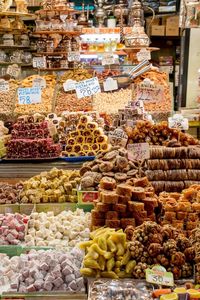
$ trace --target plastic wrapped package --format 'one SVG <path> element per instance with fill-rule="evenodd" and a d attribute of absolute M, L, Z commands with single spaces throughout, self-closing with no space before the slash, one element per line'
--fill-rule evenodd
<path fill-rule="evenodd" d="M 46 87 L 42 88 L 41 103 L 31 104 L 19 104 L 17 95 L 16 95 L 14 112 L 18 114 L 25 114 L 38 113 L 36 112 L 43 113 L 48 113 L 52 112 L 53 103 L 53 99 L 55 90 L 56 78 L 54 75 L 45 75 L 43 76 L 39 76 L 40 79 L 41 77 L 46 80 Z M 36 78 L 38 78 L 38 75 L 33 75 L 26 78 L 20 82 L 19 87 L 22 88 L 29 88 L 33 86 L 33 83 Z"/>

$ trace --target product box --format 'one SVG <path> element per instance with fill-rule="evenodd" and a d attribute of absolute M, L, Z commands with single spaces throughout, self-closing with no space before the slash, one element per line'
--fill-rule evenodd
<path fill-rule="evenodd" d="M 98 191 L 78 191 L 78 203 L 81 204 L 88 204 L 93 203 L 94 200 L 98 199 Z"/>
<path fill-rule="evenodd" d="M 166 26 L 171 26 L 169 27 L 173 26 L 171 27 L 177 27 L 175 26 L 179 27 L 179 16 L 174 16 L 170 17 L 167 17 L 166 22 Z"/>
<path fill-rule="evenodd" d="M 177 26 L 167 25 L 166 28 L 166 36 L 179 36 L 179 28 L 177 24 Z"/>
<path fill-rule="evenodd" d="M 151 30 L 151 35 L 154 36 L 164 36 L 165 34 L 165 26 L 163 25 L 152 25 Z"/>

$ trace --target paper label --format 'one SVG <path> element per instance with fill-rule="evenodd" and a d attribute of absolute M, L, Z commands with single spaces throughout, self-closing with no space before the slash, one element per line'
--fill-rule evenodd
<path fill-rule="evenodd" d="M 71 51 L 73 52 L 69 52 L 68 55 L 68 61 L 71 62 L 75 62 L 76 60 L 76 62 L 80 61 L 80 53 L 77 51 Z"/>
<path fill-rule="evenodd" d="M 128 140 L 128 136 L 127 135 L 122 128 L 118 128 L 113 131 L 109 133 L 108 137 L 109 143 L 113 146 L 119 145 L 117 146 L 125 147 L 127 143 Z"/>
<path fill-rule="evenodd" d="M 45 79 L 41 77 L 36 77 L 38 78 L 34 78 L 33 81 L 33 87 L 38 87 L 42 89 L 42 88 L 46 88 L 46 80 Z"/>
<path fill-rule="evenodd" d="M 115 59 L 113 55 L 113 54 L 106 53 L 102 58 L 102 65 L 110 65 L 115 64 Z"/>
<path fill-rule="evenodd" d="M 100 92 L 102 92 L 101 91 L 98 79 L 97 77 L 93 77 L 93 78 L 82 81 L 75 84 L 75 88 L 78 99 L 89 96 L 91 96 Z"/>
<path fill-rule="evenodd" d="M 132 106 L 130 107 L 134 107 L 133 108 L 138 110 L 138 114 L 143 114 L 145 112 L 144 105 L 143 101 L 141 100 L 137 100 L 135 101 L 131 101 L 130 105 Z"/>
<path fill-rule="evenodd" d="M 168 124 L 169 128 L 172 128 L 182 130 L 188 130 L 189 128 L 189 124 L 188 119 L 183 117 L 182 115 L 177 115 L 179 116 L 174 115 L 173 117 L 169 117 L 168 120 Z"/>
<path fill-rule="evenodd" d="M 13 65 L 8 66 L 6 73 L 12 77 L 16 78 L 20 75 L 21 71 L 21 69 L 17 64 L 13 64 Z"/>
<path fill-rule="evenodd" d="M 34 87 L 30 88 L 18 88 L 18 103 L 22 105 L 33 104 L 41 103 L 41 88 L 37 87 Z"/>
<path fill-rule="evenodd" d="M 150 158 L 150 154 L 149 145 L 148 143 L 137 143 L 135 144 L 129 144 L 127 145 L 128 157 L 129 160 L 139 160 L 148 159 Z"/>
<path fill-rule="evenodd" d="M 8 92 L 9 90 L 9 83 L 5 80 L 1 79 L 3 80 L 0 80 L 0 92 Z"/>
<path fill-rule="evenodd" d="M 77 82 L 77 81 L 69 79 L 67 80 L 63 83 L 63 87 L 64 91 L 68 92 L 67 91 L 75 90 L 75 85 Z"/>
<path fill-rule="evenodd" d="M 108 77 L 103 83 L 104 91 L 109 91 L 116 90 L 118 89 L 118 85 L 117 80 L 112 79 L 114 78 Z"/>
<path fill-rule="evenodd" d="M 139 84 L 141 85 L 137 85 L 136 98 L 136 100 L 147 101 L 159 102 L 160 101 L 163 99 L 164 95 L 163 87 L 161 86 L 150 86 Z"/>
<path fill-rule="evenodd" d="M 45 69 L 46 67 L 46 58 L 44 57 L 34 57 L 33 60 L 33 67 L 36 68 L 41 69 Z"/>
<path fill-rule="evenodd" d="M 137 60 L 140 62 L 144 60 L 151 60 L 151 52 L 149 50 L 145 49 L 142 49 L 138 52 L 137 53 L 136 57 L 137 55 Z"/>
<path fill-rule="evenodd" d="M 174 281 L 173 274 L 170 272 L 166 272 L 165 268 L 164 268 L 160 266 L 156 266 L 151 269 L 147 269 L 145 270 L 146 274 L 146 281 L 150 283 L 167 286 L 174 286 Z M 159 268 L 160 267 L 162 268 Z"/>

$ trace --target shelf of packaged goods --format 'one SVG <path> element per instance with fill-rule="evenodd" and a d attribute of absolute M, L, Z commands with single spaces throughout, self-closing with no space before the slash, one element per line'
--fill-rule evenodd
<path fill-rule="evenodd" d="M 90 55 L 99 55 L 112 54 L 123 55 L 127 55 L 127 53 L 122 49 L 123 50 L 118 50 L 110 53 L 111 52 L 101 51 L 90 51 L 84 50 L 80 51 L 81 54 Z"/>
<path fill-rule="evenodd" d="M 45 35 L 58 34 L 62 35 L 77 36 L 81 35 L 81 32 L 77 31 L 69 31 L 61 30 L 63 31 L 57 30 L 45 30 L 41 31 L 37 31 L 32 34 L 32 36 L 41 35 Z"/>
<path fill-rule="evenodd" d="M 11 46 L 7 45 L 0 45 L 0 48 L 3 49 L 9 49 L 7 50 L 12 49 L 27 49 L 30 48 L 25 46 L 19 45 L 15 45 Z"/>
<path fill-rule="evenodd" d="M 35 68 L 33 69 L 38 69 L 40 71 L 63 71 L 72 70 L 72 68 Z"/>
<path fill-rule="evenodd" d="M 11 11 L 1 11 L 0 14 L 0 16 L 17 16 L 21 17 L 19 16 L 24 17 L 34 17 L 34 14 L 27 13 L 23 13 Z"/>
<path fill-rule="evenodd" d="M 8 161 L 4 162 L 0 162 L 0 179 L 4 178 L 12 179 L 12 180 L 16 178 L 20 179 L 29 178 L 38 174 L 44 171 L 49 171 L 53 168 L 55 167 L 59 169 L 80 169 L 82 166 L 83 162 L 73 162 L 73 163 L 57 160 L 50 162 L 40 162 L 42 161 L 36 162 L 17 162 L 19 161 L 14 162 L 10 162 Z"/>
<path fill-rule="evenodd" d="M 42 56 L 40 55 L 49 56 L 53 56 L 66 55 L 69 53 L 67 52 L 38 52 L 33 55 L 35 56 Z"/>
<path fill-rule="evenodd" d="M 161 48 L 153 47 L 127 47 L 122 50 L 128 53 L 135 52 L 137 52 L 143 49 L 149 50 L 151 52 L 155 51 L 159 51 L 160 49 Z"/>
<path fill-rule="evenodd" d="M 17 34 L 24 33 L 28 34 L 28 33 L 27 29 L 23 29 L 25 28 L 21 29 L 7 28 L 0 28 L 0 34 L 3 34 L 8 32 L 12 32 L 12 34 Z"/>
<path fill-rule="evenodd" d="M 14 64 L 16 64 L 21 67 L 32 67 L 32 64 L 26 64 L 15 62 L 0 62 L 0 65 L 3 66 L 5 65 L 6 66 Z"/>

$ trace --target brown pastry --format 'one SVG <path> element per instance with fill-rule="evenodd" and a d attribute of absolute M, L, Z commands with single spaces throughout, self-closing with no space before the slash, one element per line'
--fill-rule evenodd
<path fill-rule="evenodd" d="M 119 184 L 118 186 L 117 184 L 117 188 L 116 191 L 118 195 L 127 196 L 127 197 L 131 197 L 132 193 L 132 188 L 127 184 Z"/>
<path fill-rule="evenodd" d="M 128 207 L 124 204 L 115 204 L 114 206 L 113 204 L 113 209 L 116 211 L 121 213 L 126 212 L 126 209 Z"/>
<path fill-rule="evenodd" d="M 121 225 L 122 229 L 126 229 L 128 225 L 129 226 L 135 227 L 135 219 L 133 218 L 127 218 L 123 219 L 122 217 L 121 221 Z"/>
<path fill-rule="evenodd" d="M 178 220 L 183 220 L 187 219 L 188 213 L 186 212 L 178 212 L 176 213 L 177 219 Z"/>
<path fill-rule="evenodd" d="M 113 219 L 115 220 L 118 219 L 118 212 L 116 211 L 110 211 L 106 212 L 106 219 L 110 220 L 114 220 Z"/>
<path fill-rule="evenodd" d="M 119 203 L 123 204 L 127 204 L 128 202 L 129 200 L 130 202 L 131 198 L 126 196 L 119 195 L 118 202 Z"/>
<path fill-rule="evenodd" d="M 176 212 L 166 211 L 168 212 L 165 212 L 164 216 L 164 220 L 166 220 L 171 222 L 173 222 L 171 221 L 176 219 Z"/>
<path fill-rule="evenodd" d="M 103 177 L 100 182 L 100 188 L 108 190 L 114 190 L 116 186 L 116 182 L 115 179 L 108 177 Z"/>
<path fill-rule="evenodd" d="M 145 199 L 145 192 L 144 188 L 140 187 L 132 187 L 132 200 L 135 201 L 140 201 L 144 199 Z"/>
<path fill-rule="evenodd" d="M 117 204 L 118 202 L 118 195 L 113 191 L 103 191 L 105 192 L 100 192 L 100 200 L 105 204 Z"/>
<path fill-rule="evenodd" d="M 105 213 L 103 212 L 97 211 L 93 209 L 92 211 L 91 209 L 91 215 L 92 219 L 104 219 L 105 217 Z"/>
<path fill-rule="evenodd" d="M 112 209 L 109 209 L 112 207 L 108 204 L 100 203 L 101 202 L 97 203 L 96 208 L 99 212 L 106 212 Z"/>
<path fill-rule="evenodd" d="M 120 220 L 106 220 L 105 224 L 107 227 L 114 228 L 120 228 Z"/>

